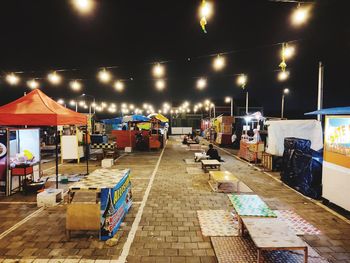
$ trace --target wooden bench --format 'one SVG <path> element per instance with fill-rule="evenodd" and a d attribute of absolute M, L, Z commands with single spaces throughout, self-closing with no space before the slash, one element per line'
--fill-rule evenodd
<path fill-rule="evenodd" d="M 257 248 L 257 263 L 263 262 L 262 251 L 265 250 L 273 251 L 274 250 L 304 250 L 304 262 L 307 263 L 308 261 L 308 248 L 305 242 L 300 239 L 296 234 L 289 229 L 287 224 L 281 220 L 277 218 L 264 218 L 242 217 L 243 224 L 249 233 L 253 241 Z"/>
<path fill-rule="evenodd" d="M 202 169 L 206 172 L 208 172 L 209 169 L 213 169 L 220 170 L 221 163 L 219 161 L 215 160 L 201 160 L 202 165 Z"/>
<path fill-rule="evenodd" d="M 253 192 L 252 190 L 239 179 L 230 172 L 226 171 L 209 171 L 209 180 L 208 182 L 210 186 L 214 192 L 233 193 L 233 192 L 238 193 L 242 192 L 246 193 L 250 193 Z"/>

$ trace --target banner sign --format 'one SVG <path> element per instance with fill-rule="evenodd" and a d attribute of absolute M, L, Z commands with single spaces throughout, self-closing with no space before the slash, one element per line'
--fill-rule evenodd
<path fill-rule="evenodd" d="M 8 165 L 7 164 L 7 153 L 8 149 L 7 148 L 8 143 L 7 140 L 7 130 L 5 129 L 0 129 L 0 192 L 5 192 L 6 190 L 7 170 Z"/>
<path fill-rule="evenodd" d="M 130 170 L 128 170 L 118 184 L 113 188 L 105 188 L 101 190 L 101 202 L 100 233 L 100 240 L 106 240 L 113 237 L 119 228 L 122 221 L 132 204 L 132 197 L 130 175 Z"/>

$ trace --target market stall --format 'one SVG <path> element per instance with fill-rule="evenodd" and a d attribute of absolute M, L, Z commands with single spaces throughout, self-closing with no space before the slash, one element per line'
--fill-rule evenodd
<path fill-rule="evenodd" d="M 349 203 L 350 196 L 350 107 L 340 107 L 336 108 L 330 108 L 308 113 L 306 115 L 326 115 L 325 120 L 324 145 L 322 176 L 322 183 L 323 187 L 322 196 L 331 202 L 349 211 L 350 211 L 350 201 Z"/>
<path fill-rule="evenodd" d="M 115 136 L 116 144 L 119 149 L 124 149 L 127 147 L 136 148 L 137 135 L 141 135 L 143 141 L 147 142 L 147 146 L 148 148 L 148 143 L 149 131 L 142 128 L 146 126 L 145 122 L 146 123 L 150 121 L 150 119 L 142 115 L 129 115 L 124 117 L 120 119 L 120 123 L 118 129 L 113 129 L 111 133 L 114 138 Z M 119 122 L 119 118 L 114 119 Z M 141 126 L 141 129 L 139 127 L 140 124 Z"/>
<path fill-rule="evenodd" d="M 49 126 L 70 125 L 87 125 L 87 119 L 85 115 L 67 109 L 50 98 L 38 89 L 36 89 L 28 94 L 12 102 L 0 107 L 0 125 L 4 127 L 2 130 L 5 131 L 5 127 L 17 126 Z M 6 195 L 10 194 L 8 185 L 12 178 L 10 179 L 9 161 L 7 164 L 0 169 L 2 173 L 6 174 L 6 179 L 5 183 L 6 187 Z M 58 187 L 58 132 L 56 128 L 56 187 Z M 1 149 L 8 149 L 1 145 Z M 1 163 L 5 163 L 2 159 Z M 87 164 L 87 171 L 88 169 L 88 162 Z M 5 135 L 1 137 L 5 138 Z"/>
<path fill-rule="evenodd" d="M 240 141 L 240 148 L 238 154 L 239 157 L 244 159 L 250 162 L 256 162 L 262 158 L 262 154 L 265 146 L 263 141 L 261 140 L 260 133 L 261 127 L 260 123 L 264 119 L 260 112 L 255 113 L 244 117 L 245 123 Z"/>
<path fill-rule="evenodd" d="M 123 219 L 132 205 L 132 197 L 130 175 L 130 169 L 121 170 L 113 169 L 97 169 L 82 180 L 70 186 L 69 191 L 69 203 L 67 208 L 66 225 L 67 234 L 69 239 L 71 231 L 88 230 L 92 230 L 99 231 L 100 240 L 106 240 L 114 236 L 121 224 Z"/>
<path fill-rule="evenodd" d="M 151 119 L 152 129 L 152 131 L 149 138 L 149 148 L 152 149 L 158 149 L 164 147 L 165 144 L 167 139 L 168 125 L 169 120 L 163 115 L 159 113 L 155 114 L 151 114 L 147 117 Z"/>

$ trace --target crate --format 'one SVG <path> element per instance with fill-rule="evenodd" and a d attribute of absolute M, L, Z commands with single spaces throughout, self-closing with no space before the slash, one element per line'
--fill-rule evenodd
<path fill-rule="evenodd" d="M 114 163 L 114 159 L 103 159 L 101 163 L 102 168 L 110 168 L 112 167 Z"/>
<path fill-rule="evenodd" d="M 42 192 L 38 194 L 37 195 L 37 206 L 40 207 L 44 206 L 48 206 L 48 207 L 57 205 L 63 198 L 63 189 L 47 189 Z"/>
<path fill-rule="evenodd" d="M 265 152 L 263 152 L 262 155 L 262 159 L 261 163 L 264 168 L 265 169 L 271 171 L 273 170 L 273 160 L 272 155 Z"/>

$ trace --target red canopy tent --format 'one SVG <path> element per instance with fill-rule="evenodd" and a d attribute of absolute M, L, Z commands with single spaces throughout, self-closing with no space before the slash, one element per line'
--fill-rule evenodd
<path fill-rule="evenodd" d="M 47 126 L 70 125 L 87 125 L 87 117 L 83 114 L 78 113 L 64 107 L 50 98 L 37 88 L 28 94 L 12 102 L 0 107 L 0 125 L 9 126 L 21 125 L 34 126 Z M 56 188 L 58 185 L 58 134 L 56 130 Z M 87 160 L 88 162 L 88 157 L 86 155 Z"/>

